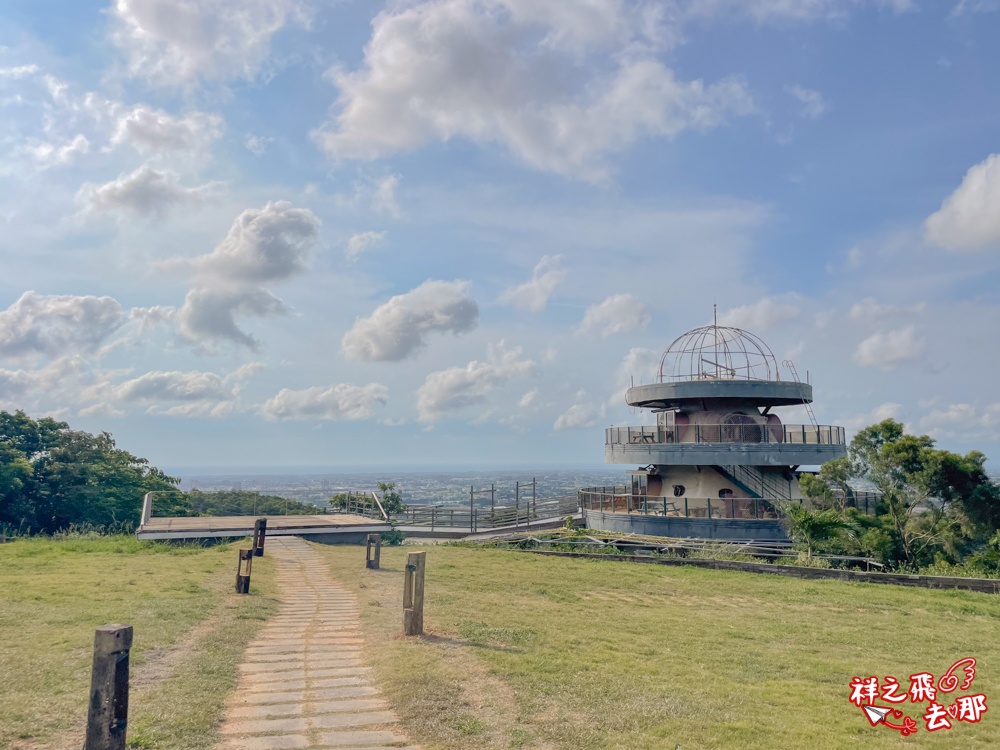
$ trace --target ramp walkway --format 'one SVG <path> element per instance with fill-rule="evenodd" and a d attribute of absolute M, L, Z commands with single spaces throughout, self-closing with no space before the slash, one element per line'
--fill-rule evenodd
<path fill-rule="evenodd" d="M 223 738 L 215 750 L 268 750 L 309 749 L 420 750 L 410 743 L 399 727 L 399 720 L 381 697 L 363 660 L 359 610 L 354 596 L 333 579 L 321 557 L 302 540 L 288 537 L 268 541 L 266 555 L 277 560 L 281 605 L 278 614 L 268 621 L 245 654 L 239 685 L 228 701 L 225 723 L 221 729 Z"/>

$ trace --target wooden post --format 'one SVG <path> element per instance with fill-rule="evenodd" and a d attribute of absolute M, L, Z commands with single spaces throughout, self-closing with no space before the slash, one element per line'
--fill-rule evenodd
<path fill-rule="evenodd" d="M 252 562 L 255 550 L 251 549 L 242 549 L 238 551 L 238 566 L 236 580 L 236 593 L 243 594 L 248 594 L 250 585 Z M 243 572 L 244 568 L 243 562 L 246 561 L 245 572 Z"/>
<path fill-rule="evenodd" d="M 377 533 L 369 533 L 367 537 L 366 560 L 366 568 L 376 570 L 380 569 L 381 534 Z"/>
<path fill-rule="evenodd" d="M 255 521 L 253 540 L 253 544 L 254 556 L 261 557 L 264 553 L 264 546 L 266 535 L 267 518 L 260 518 Z"/>
<path fill-rule="evenodd" d="M 403 629 L 404 635 L 423 635 L 423 627 L 424 580 L 426 556 L 425 552 L 409 553 L 405 570 L 403 608 Z"/>
<path fill-rule="evenodd" d="M 84 750 L 125 750 L 127 725 L 129 681 L 129 653 L 133 638 L 133 629 L 132 625 L 110 624 L 95 629 L 92 678 L 86 735 Z"/>

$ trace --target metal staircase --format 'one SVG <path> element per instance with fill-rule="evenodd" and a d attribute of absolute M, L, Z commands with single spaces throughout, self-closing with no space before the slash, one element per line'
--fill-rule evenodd
<path fill-rule="evenodd" d="M 718 472 L 731 481 L 752 497 L 768 500 L 791 500 L 791 482 L 778 480 L 768 474 L 765 474 L 755 467 L 743 465 L 714 466 Z"/>

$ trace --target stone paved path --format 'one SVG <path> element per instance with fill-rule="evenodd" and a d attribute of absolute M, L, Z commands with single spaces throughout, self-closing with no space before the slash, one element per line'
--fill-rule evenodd
<path fill-rule="evenodd" d="M 333 579 L 320 555 L 299 538 L 280 537 L 266 540 L 266 555 L 278 561 L 277 577 L 281 598 L 280 612 L 267 623 L 246 651 L 239 686 L 230 699 L 222 732 L 225 739 L 217 746 L 218 750 L 350 749 L 379 750 L 396 749 L 415 750 L 395 725 L 399 719 L 388 709 L 371 680 L 369 669 L 363 665 L 359 614 L 355 597 Z"/>

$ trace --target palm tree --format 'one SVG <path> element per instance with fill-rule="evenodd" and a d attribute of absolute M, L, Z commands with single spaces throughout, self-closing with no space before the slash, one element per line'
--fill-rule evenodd
<path fill-rule="evenodd" d="M 813 551 L 817 544 L 827 541 L 836 537 L 841 530 L 849 528 L 850 524 L 838 511 L 832 510 L 813 511 L 799 504 L 789 503 L 783 507 L 783 523 L 787 532 L 793 541 L 805 547 L 808 559 L 812 558 Z"/>

